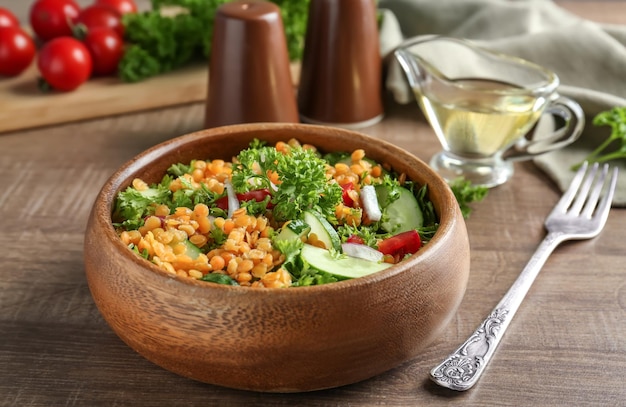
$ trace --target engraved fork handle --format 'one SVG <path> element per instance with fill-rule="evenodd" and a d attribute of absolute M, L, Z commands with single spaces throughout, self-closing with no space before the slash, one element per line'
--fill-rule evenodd
<path fill-rule="evenodd" d="M 431 379 L 439 385 L 458 391 L 465 391 L 472 387 L 478 380 L 487 366 L 512 319 L 547 259 L 556 247 L 566 239 L 562 233 L 548 233 L 516 280 L 488 317 L 484 320 L 470 337 L 453 353 L 437 366 L 431 370 Z"/>

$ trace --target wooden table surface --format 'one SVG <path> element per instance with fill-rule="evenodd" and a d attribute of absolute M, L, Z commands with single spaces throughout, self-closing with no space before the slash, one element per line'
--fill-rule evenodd
<path fill-rule="evenodd" d="M 485 375 L 471 391 L 459 393 L 440 388 L 428 381 L 428 372 L 471 333 L 505 293 L 544 236 L 542 222 L 560 195 L 554 186 L 532 163 L 518 163 L 512 181 L 491 191 L 485 201 L 476 205 L 467 223 L 471 247 L 471 274 L 464 302 L 443 335 L 414 360 L 367 381 L 335 389 L 302 394 L 265 394 L 232 390 L 191 381 L 157 367 L 128 348 L 105 323 L 92 301 L 84 274 L 82 245 L 87 216 L 98 190 L 115 169 L 135 155 L 158 142 L 202 128 L 203 104 L 196 104 L 0 135 L 0 248 L 0 404 L 4 406 L 124 406 L 128 405 L 313 406 L 339 405 L 366 406 L 445 405 L 584 405 L 611 406 L 626 405 L 626 273 L 624 265 L 624 243 L 626 239 L 626 210 L 613 209 L 604 232 L 594 240 L 563 244 L 549 259 L 516 316 Z M 437 150 L 436 139 L 415 106 L 399 106 L 387 101 L 385 121 L 362 131 L 390 141 L 426 160 Z M 594 9 L 594 18 L 626 23 L 624 4 L 607 2 L 592 6 L 579 2 L 564 4 L 573 11 Z M 9 6 L 25 12 L 27 2 L 11 0 Z M 614 20 L 621 9 L 622 21 Z"/>

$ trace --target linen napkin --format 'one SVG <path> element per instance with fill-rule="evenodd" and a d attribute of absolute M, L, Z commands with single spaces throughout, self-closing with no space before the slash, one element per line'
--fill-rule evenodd
<path fill-rule="evenodd" d="M 386 88 L 391 92 L 398 103 L 414 103 L 414 97 L 397 62 L 392 56 L 392 52 L 403 40 L 414 36 L 435 34 L 470 39 L 487 48 L 526 59 L 552 70 L 559 76 L 561 83 L 558 92 L 575 100 L 581 105 L 586 115 L 586 124 L 584 132 L 578 141 L 564 149 L 542 155 L 534 159 L 535 164 L 551 178 L 561 190 L 566 189 L 574 174 L 570 167 L 579 162 L 608 136 L 609 128 L 593 126 L 592 121 L 596 114 L 616 106 L 626 106 L 626 26 L 598 24 L 573 15 L 549 0 L 379 0 L 379 8 L 383 16 L 380 32 L 382 53 L 387 65 Z M 610 162 L 620 167 L 620 175 L 613 206 L 626 206 L 626 158 Z"/>

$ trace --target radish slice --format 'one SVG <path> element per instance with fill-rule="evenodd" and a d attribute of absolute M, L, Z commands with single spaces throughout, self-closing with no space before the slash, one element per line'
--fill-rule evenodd
<path fill-rule="evenodd" d="M 351 243 L 342 243 L 342 249 L 343 253 L 349 256 L 363 259 L 376 262 L 379 262 L 383 260 L 383 254 L 377 250 L 363 244 Z"/>
<path fill-rule="evenodd" d="M 215 220 L 215 216 L 210 215 L 209 214 L 208 219 L 210 223 L 210 230 L 213 230 L 215 227 L 215 223 L 214 225 Z"/>
<path fill-rule="evenodd" d="M 236 211 L 240 207 L 238 198 L 237 197 L 234 191 L 232 184 L 228 181 L 227 180 L 224 184 L 227 192 L 228 202 L 228 213 L 227 217 L 232 218 L 234 211 Z"/>
<path fill-rule="evenodd" d="M 260 179 L 258 178 L 251 178 L 249 179 L 248 180 L 248 184 L 255 188 L 257 188 L 261 187 L 262 183 Z"/>
<path fill-rule="evenodd" d="M 375 189 L 372 185 L 366 185 L 361 188 L 361 198 L 363 206 L 368 218 L 375 222 L 381 220 L 382 214 L 379 206 Z"/>

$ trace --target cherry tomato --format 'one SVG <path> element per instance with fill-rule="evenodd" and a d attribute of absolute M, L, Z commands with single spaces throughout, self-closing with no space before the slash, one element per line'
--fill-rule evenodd
<path fill-rule="evenodd" d="M 118 12 L 107 6 L 99 5 L 92 5 L 82 10 L 73 22 L 76 25 L 83 25 L 87 31 L 99 27 L 104 27 L 112 29 L 117 32 L 120 37 L 123 37 L 124 33 L 124 27 L 121 20 L 121 16 Z"/>
<path fill-rule="evenodd" d="M 123 40 L 114 30 L 104 27 L 96 27 L 88 31 L 83 41 L 92 56 L 93 64 L 93 74 L 102 76 L 116 74 L 119 62 L 123 55 Z"/>
<path fill-rule="evenodd" d="M 101 5 L 105 5 L 114 8 L 121 15 L 128 13 L 137 13 L 138 9 L 135 2 L 132 0 L 95 0 L 95 4 Z"/>
<path fill-rule="evenodd" d="M 32 28 L 35 33 L 41 40 L 45 41 L 62 36 L 72 36 L 72 31 L 70 22 L 78 16 L 80 8 L 73 0 L 38 0 L 31 6 L 30 13 L 30 23 Z"/>
<path fill-rule="evenodd" d="M 12 26 L 19 27 L 20 25 L 19 21 L 15 15 L 9 10 L 5 8 L 0 7 L 0 27 L 5 27 Z"/>
<path fill-rule="evenodd" d="M 34 42 L 30 36 L 18 26 L 12 26 L 10 27 L 0 27 L 0 75 L 9 76 L 14 76 L 18 75 L 26 69 L 31 63 L 34 58 L 36 50 Z"/>
<path fill-rule="evenodd" d="M 415 230 L 409 230 L 409 231 L 400 233 L 383 240 L 378 245 L 378 250 L 386 255 L 391 255 L 398 260 L 402 259 L 405 255 L 417 252 L 421 245 L 421 239 L 418 232 Z"/>
<path fill-rule="evenodd" d="M 52 40 L 44 45 L 40 50 L 37 64 L 42 77 L 52 88 L 61 91 L 70 91 L 75 89 L 89 79 L 92 71 L 92 58 L 86 46 L 78 40 L 72 37 L 60 37 Z"/>
<path fill-rule="evenodd" d="M 240 202 L 255 200 L 256 202 L 260 202 L 264 200 L 267 196 L 271 196 L 271 192 L 267 189 L 259 189 L 236 194 L 237 198 Z M 215 205 L 219 208 L 224 210 L 228 210 L 228 199 L 226 196 L 216 200 Z M 272 208 L 273 204 L 270 202 L 267 206 L 268 208 Z"/>
<path fill-rule="evenodd" d="M 352 182 L 347 182 L 349 183 L 343 184 L 341 185 L 342 191 L 342 198 L 343 204 L 347 207 L 354 207 L 355 203 L 351 196 L 350 197 L 350 192 L 354 190 L 354 186 Z"/>
<path fill-rule="evenodd" d="M 363 244 L 365 244 L 364 239 L 361 237 L 357 235 L 352 234 L 347 238 L 346 243 Z"/>

